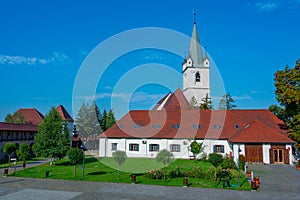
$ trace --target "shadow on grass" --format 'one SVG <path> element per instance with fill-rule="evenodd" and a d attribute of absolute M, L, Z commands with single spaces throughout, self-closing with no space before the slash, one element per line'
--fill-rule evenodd
<path fill-rule="evenodd" d="M 103 172 L 102 171 L 98 172 L 92 172 L 86 174 L 88 175 L 102 175 L 107 174 L 107 172 Z"/>

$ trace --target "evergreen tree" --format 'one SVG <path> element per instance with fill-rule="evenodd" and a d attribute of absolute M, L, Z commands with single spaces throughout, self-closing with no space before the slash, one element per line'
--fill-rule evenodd
<path fill-rule="evenodd" d="M 102 115 L 102 117 L 100 125 L 103 131 L 104 131 L 108 130 L 106 129 L 107 125 L 106 126 L 107 122 L 107 112 L 105 108 Z"/>
<path fill-rule="evenodd" d="M 112 109 L 110 109 L 110 110 L 107 117 L 106 122 L 106 130 L 112 127 L 116 122 L 114 115 L 114 113 Z"/>
<path fill-rule="evenodd" d="M 233 98 L 232 97 L 228 91 L 222 98 L 219 103 L 219 110 L 232 110 L 236 108 L 237 106 L 233 103 L 235 102 Z"/>
<path fill-rule="evenodd" d="M 207 93 L 206 95 L 203 99 L 202 97 L 202 103 L 200 105 L 200 109 L 203 110 L 211 110 L 212 108 L 212 104 L 211 99 Z"/>
<path fill-rule="evenodd" d="M 189 104 L 189 109 L 192 110 L 198 109 L 198 101 L 193 95 L 190 99 Z"/>
<path fill-rule="evenodd" d="M 35 143 L 33 147 L 33 148 L 35 152 L 38 156 L 49 157 L 54 159 L 57 158 L 61 158 L 65 156 L 67 151 L 69 148 L 69 133 L 66 127 L 63 126 L 63 121 L 59 114 L 54 107 L 51 109 L 49 113 L 47 113 L 45 117 L 41 123 L 38 127 L 38 134 L 36 134 L 34 141 Z"/>
<path fill-rule="evenodd" d="M 91 104 L 91 105 L 83 103 L 80 109 L 76 118 L 76 126 L 78 129 L 78 135 L 82 138 L 85 143 L 86 147 L 89 149 L 94 149 L 97 147 L 96 142 L 96 137 L 103 132 L 100 126 L 99 121 L 99 117 L 101 114 L 95 101 Z"/>

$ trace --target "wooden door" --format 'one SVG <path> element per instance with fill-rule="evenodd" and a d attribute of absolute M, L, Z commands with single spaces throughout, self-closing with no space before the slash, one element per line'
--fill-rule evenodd
<path fill-rule="evenodd" d="M 263 161 L 262 145 L 248 144 L 250 145 L 245 145 L 245 158 L 247 162 L 255 162 L 262 163 Z"/>

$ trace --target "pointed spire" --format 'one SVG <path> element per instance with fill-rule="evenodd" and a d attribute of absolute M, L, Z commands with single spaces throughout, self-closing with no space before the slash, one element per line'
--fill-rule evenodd
<path fill-rule="evenodd" d="M 194 11 L 194 24 L 192 36 L 189 49 L 189 55 L 192 59 L 194 64 L 196 67 L 200 67 L 203 63 L 203 57 L 200 42 L 197 29 L 196 22 L 196 14 Z"/>

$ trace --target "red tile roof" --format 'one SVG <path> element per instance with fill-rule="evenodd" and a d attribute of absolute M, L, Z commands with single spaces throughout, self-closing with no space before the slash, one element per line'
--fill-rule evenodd
<path fill-rule="evenodd" d="M 294 143 L 293 141 L 286 136 L 286 134 L 281 133 L 274 129 L 266 126 L 266 125 L 259 121 L 255 120 L 244 127 L 234 135 L 230 137 L 229 141 L 235 143 Z"/>
<path fill-rule="evenodd" d="M 161 109 L 170 110 L 188 110 L 189 108 L 189 103 L 180 88 L 178 88 L 174 93 L 168 94 L 160 100 L 157 104 L 153 109 L 153 110 L 157 110 L 160 106 L 164 107 Z"/>
<path fill-rule="evenodd" d="M 22 108 L 15 112 L 21 114 L 23 116 L 24 116 L 26 124 L 28 124 L 37 125 L 41 123 L 44 117 L 43 114 L 40 113 L 37 109 L 33 108 Z"/>
<path fill-rule="evenodd" d="M 280 120 L 277 117 L 267 110 L 189 110 L 154 110 L 150 111 L 144 110 L 145 111 L 140 110 L 138 111 L 130 111 L 111 128 L 104 132 L 100 137 L 117 138 L 194 138 L 195 136 L 199 139 L 211 138 L 214 139 L 227 139 L 231 137 L 248 124 L 248 123 L 256 120 L 261 122 L 272 129 L 278 132 L 286 133 L 286 130 L 282 129 L 284 123 Z"/>
<path fill-rule="evenodd" d="M 10 123 L 0 122 L 0 130 L 3 131 L 27 131 L 36 132 L 38 131 L 37 126 L 38 125 L 26 124 L 16 124 Z"/>
<path fill-rule="evenodd" d="M 73 122 L 75 121 L 73 119 L 62 105 L 59 105 L 56 109 L 57 111 L 60 115 L 64 121 Z"/>

